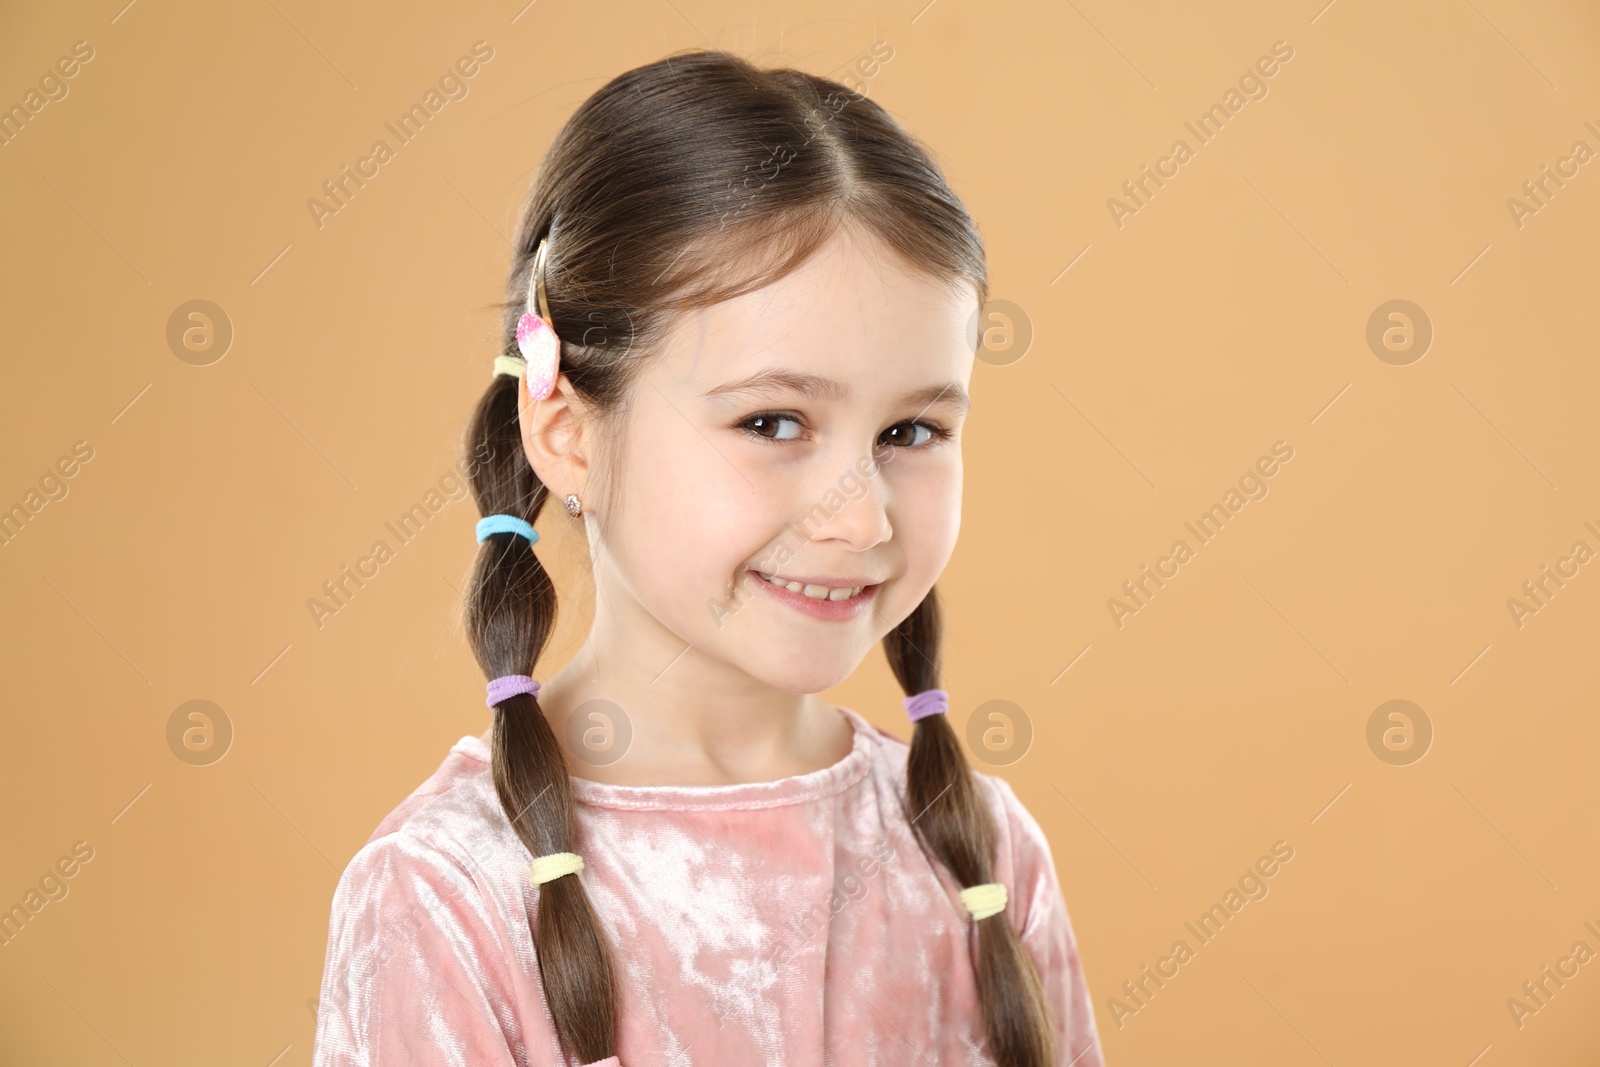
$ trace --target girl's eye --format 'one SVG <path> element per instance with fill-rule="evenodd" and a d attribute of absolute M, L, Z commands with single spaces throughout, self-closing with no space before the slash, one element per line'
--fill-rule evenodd
<path fill-rule="evenodd" d="M 754 435 L 771 440 L 790 440 L 799 436 L 799 420 L 791 416 L 773 412 L 766 412 L 750 416 L 739 425 Z M 782 425 L 789 424 L 789 428 Z"/>
<path fill-rule="evenodd" d="M 927 447 L 952 437 L 952 432 L 936 424 L 922 420 L 907 420 L 889 427 L 879 436 L 878 445 L 907 448 Z M 751 435 L 773 442 L 799 439 L 803 432 L 803 422 L 795 416 L 779 412 L 761 412 L 750 416 L 737 425 Z"/>
<path fill-rule="evenodd" d="M 914 448 L 927 446 L 952 436 L 951 431 L 932 423 L 919 420 L 909 420 L 890 427 L 880 436 L 879 443 L 902 447 Z"/>

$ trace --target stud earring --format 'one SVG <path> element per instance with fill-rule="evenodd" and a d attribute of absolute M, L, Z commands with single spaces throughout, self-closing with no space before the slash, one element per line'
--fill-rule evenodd
<path fill-rule="evenodd" d="M 564 498 L 564 502 L 569 514 L 575 517 L 580 515 L 582 511 L 581 503 L 576 495 L 570 494 Z"/>

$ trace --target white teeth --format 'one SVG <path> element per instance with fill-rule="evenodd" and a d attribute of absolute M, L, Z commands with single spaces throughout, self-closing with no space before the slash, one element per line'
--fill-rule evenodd
<path fill-rule="evenodd" d="M 851 598 L 859 594 L 866 587 L 862 586 L 832 588 L 817 584 L 803 584 L 799 582 L 786 580 L 778 576 L 756 572 L 764 579 L 773 584 L 815 599 L 839 601 Z"/>

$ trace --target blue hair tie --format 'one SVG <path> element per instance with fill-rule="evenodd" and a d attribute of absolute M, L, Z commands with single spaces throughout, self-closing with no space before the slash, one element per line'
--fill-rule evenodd
<path fill-rule="evenodd" d="M 515 533 L 526 539 L 531 545 L 538 540 L 539 535 L 532 525 L 525 520 L 516 516 L 505 514 L 495 514 L 479 519 L 476 525 L 476 537 L 480 544 L 490 535 L 496 533 Z"/>

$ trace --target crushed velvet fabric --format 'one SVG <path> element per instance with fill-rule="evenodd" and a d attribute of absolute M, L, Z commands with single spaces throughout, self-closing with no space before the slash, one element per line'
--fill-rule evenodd
<path fill-rule="evenodd" d="M 909 745 L 848 708 L 837 708 L 854 729 L 852 752 L 830 768 L 769 782 L 711 786 L 622 786 L 573 777 L 577 809 L 581 879 L 616 952 L 620 1010 L 613 1067 L 823 1067 L 827 1065 L 990 1065 L 973 976 L 974 924 L 949 873 L 921 852 L 901 805 Z M 334 895 L 318 1011 L 313 1067 L 420 1064 L 460 1067 L 574 1067 L 578 1059 L 559 1043 L 543 994 L 530 927 L 541 895 L 528 876 L 529 853 L 513 830 L 495 794 L 486 745 L 471 735 L 456 742 L 436 772 L 387 816 L 344 871 Z M 1042 977 L 1055 1020 L 1061 1067 L 1102 1067 L 1101 1050 L 1076 942 L 1045 835 L 1004 779 L 978 772 L 979 787 L 996 817 L 999 834 L 994 878 L 1008 887 L 1007 909 L 983 922 L 1011 922 Z"/>

